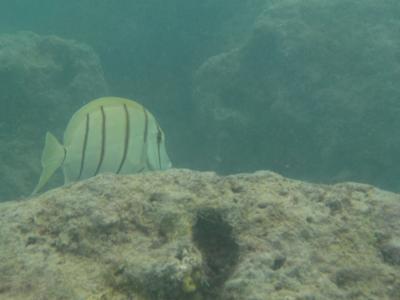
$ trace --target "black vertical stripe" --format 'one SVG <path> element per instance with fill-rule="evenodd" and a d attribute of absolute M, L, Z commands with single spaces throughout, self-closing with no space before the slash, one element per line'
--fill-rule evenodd
<path fill-rule="evenodd" d="M 116 173 L 119 174 L 125 162 L 127 156 L 129 143 L 130 129 L 130 121 L 128 109 L 125 103 L 123 106 L 125 113 L 125 130 L 124 145 L 124 149 L 122 159 L 120 163 L 119 167 Z"/>
<path fill-rule="evenodd" d="M 148 166 L 149 162 L 148 164 L 147 147 L 147 143 L 148 125 L 148 115 L 146 110 L 143 106 L 144 117 L 143 142 L 141 157 L 142 158 L 141 163 L 145 163 L 146 166 Z"/>
<path fill-rule="evenodd" d="M 80 170 L 77 179 L 78 181 L 81 177 L 83 172 L 85 161 L 86 151 L 88 138 L 89 134 L 89 130 L 90 120 L 89 114 L 86 114 L 86 122 L 84 138 L 83 142 L 81 158 Z"/>
<path fill-rule="evenodd" d="M 158 124 L 157 125 L 157 145 L 158 157 L 159 165 L 159 169 L 161 169 L 161 160 L 160 151 L 160 147 L 162 140 L 162 133 L 160 128 Z"/>
<path fill-rule="evenodd" d="M 97 175 L 100 169 L 104 159 L 105 148 L 106 130 L 106 117 L 103 106 L 101 106 L 100 109 L 101 109 L 102 119 L 101 138 L 101 147 L 100 158 L 95 172 L 94 175 L 95 176 Z"/>
<path fill-rule="evenodd" d="M 144 145 L 145 145 L 147 141 L 148 127 L 148 115 L 146 110 L 143 106 L 144 115 L 145 119 L 144 134 L 144 141 L 143 139 Z"/>

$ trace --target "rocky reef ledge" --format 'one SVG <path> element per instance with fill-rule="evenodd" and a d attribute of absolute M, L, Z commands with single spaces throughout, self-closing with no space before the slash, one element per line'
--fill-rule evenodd
<path fill-rule="evenodd" d="M 220 176 L 213 173 L 184 170 L 171 170 L 130 176 L 100 175 L 92 179 L 49 191 L 39 197 L 0 204 L 0 299 L 144 299 L 195 299 L 249 300 L 280 299 L 400 299 L 400 196 L 363 184 L 349 183 L 330 185 L 318 185 L 288 179 L 272 172 L 262 171 L 251 174 Z"/>

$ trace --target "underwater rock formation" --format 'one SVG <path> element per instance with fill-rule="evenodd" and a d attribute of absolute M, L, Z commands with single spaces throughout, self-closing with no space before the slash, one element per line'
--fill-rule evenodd
<path fill-rule="evenodd" d="M 388 0 L 378 5 L 373 1 L 284 1 L 267 1 L 254 19 L 253 31 L 244 42 L 211 57 L 200 66 L 195 74 L 194 95 L 197 117 L 195 125 L 202 134 L 196 135 L 197 145 L 205 145 L 198 149 L 200 156 L 209 158 L 206 164 L 202 159 L 195 168 L 203 167 L 226 173 L 231 173 L 267 168 L 292 177 L 335 181 L 354 180 L 372 183 L 396 190 L 400 190 L 398 179 L 400 168 L 397 159 L 400 147 L 400 124 L 398 116 L 400 87 L 394 83 L 399 77 L 400 63 L 397 54 L 400 48 L 396 32 L 400 27 L 397 18 L 399 6 Z"/>
<path fill-rule="evenodd" d="M 57 124 L 60 120 L 68 120 L 71 114 L 86 102 L 99 96 L 103 96 L 108 90 L 99 59 L 92 49 L 87 45 L 55 36 L 42 36 L 29 32 L 21 32 L 11 35 L 0 35 L 0 79 L 4 88 L 0 96 L 0 103 L 7 103 L 7 109 L 2 109 L 0 117 L 6 128 L 22 129 L 18 128 L 34 124 L 37 127 L 46 126 Z"/>
<path fill-rule="evenodd" d="M 98 57 L 90 47 L 84 44 L 54 36 L 42 36 L 29 32 L 21 32 L 14 34 L 0 34 L 0 79 L 1 85 L 0 102 L 2 106 L 0 110 L 0 175 L 2 179 L 0 183 L 0 200 L 10 199 L 31 190 L 33 183 L 23 178 L 35 177 L 39 170 L 40 152 L 36 150 L 42 148 L 44 140 L 44 133 L 49 129 L 61 133 L 72 113 L 85 103 L 96 97 L 105 95 L 108 89 Z"/>
<path fill-rule="evenodd" d="M 124 176 L 106 174 L 47 192 L 39 197 L 0 204 L 0 299 L 146 299 L 150 300 L 209 299 L 224 300 L 241 299 L 400 299 L 399 241 L 400 223 L 400 196 L 368 185 L 349 183 L 333 185 L 318 185 L 288 179 L 272 172 L 262 171 L 251 174 L 241 174 L 222 177 L 213 173 L 174 169 L 167 171 Z"/>

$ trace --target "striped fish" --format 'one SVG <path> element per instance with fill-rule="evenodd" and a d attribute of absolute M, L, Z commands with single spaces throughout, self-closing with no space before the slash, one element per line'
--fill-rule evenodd
<path fill-rule="evenodd" d="M 62 166 L 65 183 L 76 181 L 91 177 L 104 172 L 112 172 L 118 174 L 127 174 L 140 172 L 148 170 L 163 170 L 171 167 L 171 163 L 166 151 L 164 134 L 153 115 L 141 105 L 134 101 L 122 98 L 112 97 L 104 97 L 92 101 L 76 112 L 70 120 L 64 133 L 64 145 L 61 145 L 51 133 L 47 132 L 46 139 L 41 161 L 42 165 L 42 171 L 39 181 L 32 194 L 36 193 L 42 189 L 57 169 Z"/>

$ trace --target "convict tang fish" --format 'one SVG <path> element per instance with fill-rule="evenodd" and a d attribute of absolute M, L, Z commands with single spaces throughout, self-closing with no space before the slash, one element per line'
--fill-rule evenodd
<path fill-rule="evenodd" d="M 171 163 L 166 151 L 164 134 L 155 118 L 146 108 L 134 101 L 116 97 L 104 97 L 92 101 L 84 106 L 73 115 L 64 133 L 64 142 L 62 146 L 51 133 L 47 132 L 41 161 L 42 171 L 39 181 L 32 194 L 36 193 L 42 189 L 57 169 L 62 166 L 65 183 L 91 177 L 103 172 L 113 172 L 119 174 L 135 173 L 148 170 L 163 170 L 171 167 Z"/>

